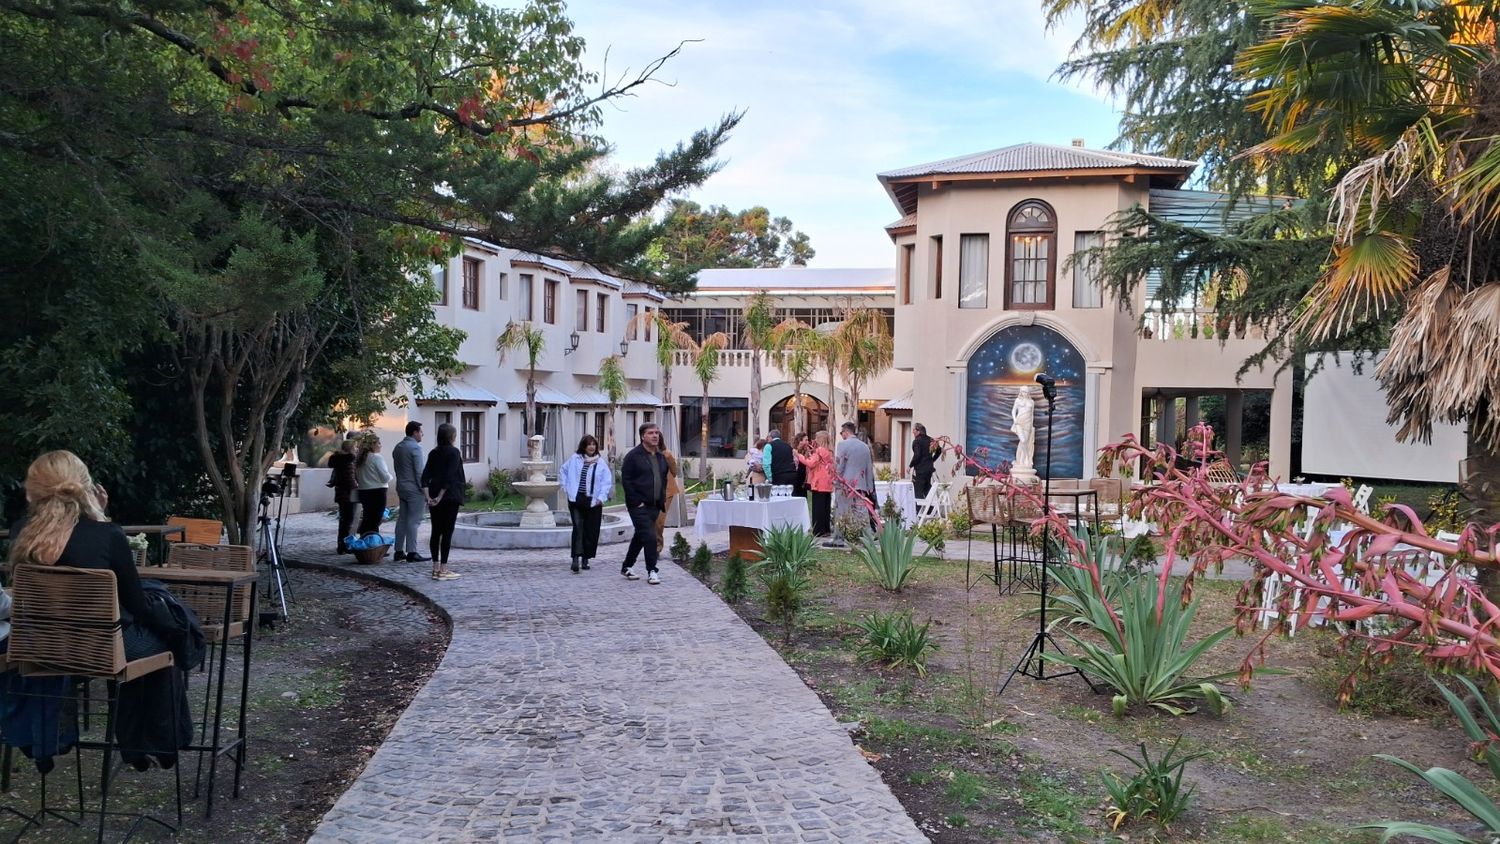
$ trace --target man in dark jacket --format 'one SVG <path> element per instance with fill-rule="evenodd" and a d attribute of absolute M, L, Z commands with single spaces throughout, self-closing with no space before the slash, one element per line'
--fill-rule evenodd
<path fill-rule="evenodd" d="M 778 430 L 772 429 L 768 434 L 769 440 L 765 449 L 767 456 L 766 461 L 769 467 L 767 475 L 771 483 L 777 485 L 794 485 L 797 479 L 797 465 L 792 448 L 782 437 Z"/>
<path fill-rule="evenodd" d="M 924 425 L 918 422 L 913 427 L 915 434 L 912 444 L 912 454 L 909 464 L 913 480 L 915 498 L 921 500 L 927 498 L 930 490 L 932 477 L 935 471 L 934 460 L 940 452 L 940 447 L 928 435 Z"/>
<path fill-rule="evenodd" d="M 665 510 L 668 473 L 668 465 L 661 448 L 661 432 L 654 423 L 645 423 L 639 427 L 639 444 L 625 455 L 621 465 L 621 482 L 627 509 L 635 530 L 620 572 L 629 580 L 639 579 L 633 570 L 638 555 L 644 548 L 649 584 L 656 585 L 660 583 L 657 567 L 658 550 L 655 526 L 658 515 Z"/>

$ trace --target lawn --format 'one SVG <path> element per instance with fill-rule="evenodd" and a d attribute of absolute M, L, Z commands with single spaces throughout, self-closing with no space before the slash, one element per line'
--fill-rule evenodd
<path fill-rule="evenodd" d="M 1339 655 L 1336 636 L 1316 630 L 1266 642 L 1267 663 L 1288 673 L 1257 678 L 1249 690 L 1225 686 L 1234 708 L 1222 717 L 1202 713 L 1178 717 L 1155 712 L 1113 716 L 1108 695 L 1096 694 L 1077 675 L 1041 681 L 1018 676 L 1002 697 L 995 693 L 1036 631 L 1036 620 L 1022 616 L 1039 600 L 1033 594 L 999 595 L 989 581 L 966 590 L 964 561 L 926 560 L 900 595 L 883 591 L 852 554 L 820 549 L 812 592 L 791 649 L 781 649 L 779 625 L 766 622 L 760 584 L 752 575 L 750 596 L 736 608 L 813 688 L 841 721 L 852 723 L 857 744 L 929 836 L 937 842 L 1011 841 L 1025 839 L 1073 841 L 1374 842 L 1376 836 L 1350 829 L 1359 823 L 1392 819 L 1459 824 L 1467 817 L 1411 775 L 1371 757 L 1388 752 L 1424 767 L 1438 765 L 1461 771 L 1489 789 L 1493 781 L 1465 756 L 1469 742 L 1432 694 L 1420 666 L 1391 682 L 1367 684 L 1355 701 L 1366 711 L 1340 711 L 1334 703 L 1337 686 L 1353 662 Z M 1180 736 L 1183 751 L 1206 754 L 1188 765 L 1185 780 L 1196 789 L 1188 813 L 1167 830 L 1144 822 L 1111 833 L 1104 816 L 1108 797 L 1099 777 L 1102 769 L 1127 774 L 1128 764 L 1109 751 L 1135 753 L 1142 742 L 1156 755 Z M 917 624 L 928 622 L 940 648 L 928 658 L 928 676 L 862 663 L 856 654 L 860 619 L 874 612 L 911 612 Z M 1201 604 L 1189 642 L 1232 624 L 1239 583 L 1208 581 L 1198 586 Z M 1231 636 L 1209 651 L 1196 675 L 1235 669 L 1260 638 Z M 988 564 L 989 545 L 976 539 L 972 550 Z M 718 583 L 726 561 L 717 558 L 709 582 Z"/>

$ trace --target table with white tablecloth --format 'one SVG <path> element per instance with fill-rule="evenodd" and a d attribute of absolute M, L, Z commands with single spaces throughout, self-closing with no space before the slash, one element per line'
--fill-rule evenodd
<path fill-rule="evenodd" d="M 1277 492 L 1306 497 L 1322 497 L 1330 490 L 1337 488 L 1341 484 L 1333 483 L 1311 482 L 1313 483 L 1278 483 L 1275 488 Z"/>
<path fill-rule="evenodd" d="M 916 520 L 916 500 L 913 482 L 905 480 L 898 480 L 893 482 L 883 481 L 877 481 L 875 485 L 876 502 L 883 512 L 887 498 L 893 497 L 899 509 L 904 524 L 908 526 L 914 525 Z"/>
<path fill-rule="evenodd" d="M 730 533 L 730 550 L 758 556 L 760 551 L 759 531 L 788 525 L 801 527 L 811 533 L 811 519 L 806 499 L 794 497 L 764 501 L 746 500 L 726 500 L 711 496 L 698 502 L 695 520 L 695 535 L 701 542 L 710 533 L 727 529 Z"/>

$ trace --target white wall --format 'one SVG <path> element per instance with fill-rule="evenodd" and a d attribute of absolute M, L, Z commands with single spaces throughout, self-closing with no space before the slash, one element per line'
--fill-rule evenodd
<path fill-rule="evenodd" d="M 1373 374 L 1377 363 L 1366 359 L 1360 373 L 1355 373 L 1350 353 L 1329 356 L 1324 369 L 1305 383 L 1302 440 L 1302 471 L 1307 474 L 1456 483 L 1459 464 L 1465 453 L 1465 430 L 1459 425 L 1435 425 L 1431 444 L 1395 441 L 1395 429 L 1386 423 L 1387 411 L 1384 394 Z M 1306 360 L 1308 368 L 1314 366 L 1319 356 L 1309 355 Z"/>

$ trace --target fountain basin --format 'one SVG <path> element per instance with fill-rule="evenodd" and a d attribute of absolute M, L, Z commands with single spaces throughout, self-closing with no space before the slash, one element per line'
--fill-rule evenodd
<path fill-rule="evenodd" d="M 569 548 L 571 543 L 571 520 L 568 511 L 550 511 L 556 522 L 556 527 L 521 527 L 524 511 L 494 511 L 459 514 L 454 531 L 452 546 L 467 549 Z M 622 515 L 607 512 L 602 515 L 599 542 L 600 546 L 628 541 L 633 532 L 630 520 Z"/>

